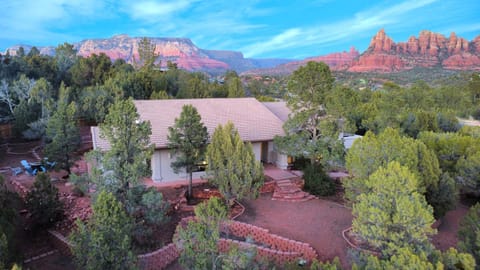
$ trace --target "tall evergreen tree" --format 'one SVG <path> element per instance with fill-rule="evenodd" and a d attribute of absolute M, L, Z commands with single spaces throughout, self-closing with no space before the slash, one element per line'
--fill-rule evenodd
<path fill-rule="evenodd" d="M 138 43 L 138 54 L 139 60 L 134 62 L 137 66 L 138 67 L 143 67 L 149 69 L 153 67 L 155 63 L 155 61 L 158 56 L 155 52 L 156 46 L 156 44 L 152 42 L 152 40 L 146 37 L 142 37 Z"/>
<path fill-rule="evenodd" d="M 188 175 L 188 197 L 191 198 L 192 194 L 192 174 L 197 164 L 204 160 L 204 154 L 208 139 L 208 131 L 201 121 L 201 117 L 195 107 L 191 105 L 184 105 L 181 112 L 180 117 L 175 119 L 175 123 L 173 127 L 169 127 L 168 142 L 168 147 L 172 149 L 172 153 L 176 160 L 170 164 L 175 173 L 178 173 L 183 168 Z"/>
<path fill-rule="evenodd" d="M 132 220 L 126 213 L 121 202 L 117 201 L 114 195 L 103 190 L 98 196 L 93 205 L 93 214 L 88 224 L 85 224 L 78 220 L 76 221 L 77 230 L 73 232 L 70 238 L 73 244 L 72 252 L 76 263 L 80 269 L 116 269 L 121 270 L 132 269 L 136 269 L 136 259 L 131 250 L 131 239 L 130 239 Z"/>
<path fill-rule="evenodd" d="M 113 192 L 120 196 L 124 203 L 126 195 L 131 186 L 137 185 L 141 177 L 147 176 L 149 172 L 147 161 L 151 158 L 153 147 L 150 143 L 150 139 L 151 131 L 150 122 L 141 121 L 134 104 L 132 98 L 125 100 L 117 100 L 109 109 L 109 113 L 106 115 L 104 123 L 100 125 L 100 135 L 109 141 L 110 149 L 104 153 L 102 161 L 103 168 L 105 172 L 111 172 L 113 179 L 109 180 Z M 107 183 L 101 183 L 102 186 Z"/>
<path fill-rule="evenodd" d="M 284 124 L 285 136 L 275 138 L 275 142 L 282 153 L 297 157 L 304 157 L 309 159 L 312 165 L 317 164 L 327 165 L 329 161 L 336 161 L 340 160 L 343 154 L 343 144 L 338 139 L 338 130 L 335 123 L 327 117 L 327 113 L 325 104 L 327 96 L 332 89 L 334 80 L 329 68 L 325 63 L 311 62 L 305 66 L 301 67 L 295 71 L 288 81 L 288 91 L 284 98 L 292 113 L 289 118 Z"/>
<path fill-rule="evenodd" d="M 50 142 L 45 147 L 45 154 L 49 159 L 57 162 L 61 168 L 66 170 L 70 175 L 71 171 L 70 169 L 77 157 L 73 154 L 78 148 L 80 144 L 80 134 L 76 116 L 77 108 L 74 102 L 68 104 L 65 92 L 58 102 L 57 108 L 55 112 L 49 120 L 47 124 L 46 132 L 47 138 Z"/>
<path fill-rule="evenodd" d="M 256 160 L 251 143 L 242 141 L 238 132 L 232 123 L 228 122 L 225 126 L 219 125 L 216 129 L 208 146 L 206 155 L 207 159 L 207 174 L 210 176 L 209 181 L 218 187 L 220 192 L 230 205 L 234 199 L 241 199 L 245 197 L 254 197 L 258 195 L 258 190 L 263 183 L 263 167 L 261 163 Z"/>

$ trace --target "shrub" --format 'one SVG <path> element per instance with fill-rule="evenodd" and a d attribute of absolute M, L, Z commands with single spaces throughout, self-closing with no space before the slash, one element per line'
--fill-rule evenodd
<path fill-rule="evenodd" d="M 151 246 L 155 244 L 155 239 L 152 234 L 159 230 L 157 229 L 168 221 L 167 212 L 169 208 L 169 203 L 163 199 L 163 194 L 153 188 L 147 188 L 144 186 L 136 186 L 129 189 L 127 194 L 126 209 L 129 216 L 133 218 L 134 223 L 132 235 L 136 244 L 143 245 L 149 245 Z"/>
<path fill-rule="evenodd" d="M 467 214 L 461 222 L 459 232 L 458 230 L 459 246 L 459 250 L 463 252 L 467 252 L 471 254 L 475 258 L 477 265 L 476 270 L 480 269 L 480 203 L 478 203 L 471 207 Z"/>
<path fill-rule="evenodd" d="M 69 178 L 71 183 L 74 185 L 72 192 L 75 196 L 77 196 L 81 197 L 88 193 L 90 179 L 89 181 L 89 176 L 86 174 L 79 176 L 75 174 L 70 174 Z"/>
<path fill-rule="evenodd" d="M 49 176 L 44 173 L 39 173 L 36 177 L 32 190 L 26 195 L 26 208 L 31 213 L 32 225 L 35 228 L 48 228 L 63 217 L 63 205 L 59 199 L 58 189 L 52 184 Z"/>
<path fill-rule="evenodd" d="M 333 180 L 325 173 L 321 165 L 317 164 L 313 165 L 308 163 L 303 170 L 304 174 L 304 178 L 305 182 L 304 189 L 312 194 L 322 196 L 327 196 L 335 194 L 335 184 Z"/>

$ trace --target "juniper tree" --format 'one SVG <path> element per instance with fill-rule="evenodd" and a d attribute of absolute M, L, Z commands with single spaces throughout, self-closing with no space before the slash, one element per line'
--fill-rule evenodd
<path fill-rule="evenodd" d="M 403 167 L 397 162 L 391 162 L 385 167 L 381 167 L 369 177 L 365 184 L 367 192 L 358 196 L 358 202 L 354 204 L 352 213 L 355 217 L 352 223 L 353 231 L 357 233 L 371 245 L 380 250 L 386 255 L 391 256 L 399 249 L 405 247 L 412 248 L 415 250 L 429 250 L 431 246 L 428 237 L 436 231 L 430 227 L 434 221 L 432 207 L 428 205 L 423 195 L 418 192 L 418 181 L 416 176 L 409 171 L 407 167 Z"/>
<path fill-rule="evenodd" d="M 229 204 L 232 204 L 234 199 L 241 199 L 245 197 L 253 197 L 258 194 L 258 190 L 263 183 L 263 168 L 261 163 L 256 160 L 251 143 L 242 141 L 238 132 L 232 123 L 228 122 L 225 126 L 219 125 L 215 130 L 210 143 L 207 148 L 207 173 L 209 176 L 209 181 L 217 187 Z"/>
<path fill-rule="evenodd" d="M 168 139 L 168 146 L 176 160 L 171 163 L 172 168 L 176 174 L 182 169 L 184 169 L 188 176 L 188 198 L 192 198 L 192 176 L 197 164 L 204 160 L 204 155 L 208 139 L 208 131 L 201 121 L 201 117 L 195 107 L 191 105 L 184 105 L 181 112 L 180 117 L 175 119 L 174 126 L 168 128 L 169 132 L 167 139 Z"/>
<path fill-rule="evenodd" d="M 77 229 L 71 234 L 70 239 L 73 244 L 72 253 L 76 264 L 82 269 L 116 269 L 120 270 L 127 269 L 136 269 L 136 259 L 131 250 L 131 241 L 130 237 L 132 221 L 125 211 L 122 203 L 117 200 L 114 195 L 103 190 L 96 199 L 93 205 L 93 214 L 88 224 L 85 224 L 79 220 L 76 221 Z"/>

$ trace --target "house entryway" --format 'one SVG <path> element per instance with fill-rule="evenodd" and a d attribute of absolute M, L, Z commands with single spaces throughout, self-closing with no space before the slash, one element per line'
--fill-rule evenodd
<path fill-rule="evenodd" d="M 302 172 L 293 170 L 284 170 L 269 164 L 264 164 L 264 172 L 266 181 L 275 181 L 274 191 L 272 196 L 272 200 L 286 201 L 293 202 L 301 202 L 306 201 L 317 198 L 317 197 L 301 190 L 301 187 L 303 184 Z"/>

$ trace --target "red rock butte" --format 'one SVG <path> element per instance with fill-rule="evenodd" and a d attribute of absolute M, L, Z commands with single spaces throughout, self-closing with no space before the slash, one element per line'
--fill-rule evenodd
<path fill-rule="evenodd" d="M 396 43 L 381 29 L 372 39 L 367 50 L 350 64 L 347 70 L 353 72 L 393 72 L 411 69 L 415 67 L 440 67 L 445 69 L 460 70 L 480 70 L 480 35 L 470 42 L 464 38 L 458 37 L 453 31 L 447 39 L 444 35 L 425 30 L 420 32 L 419 37 L 411 36 L 407 42 L 400 42 Z"/>

